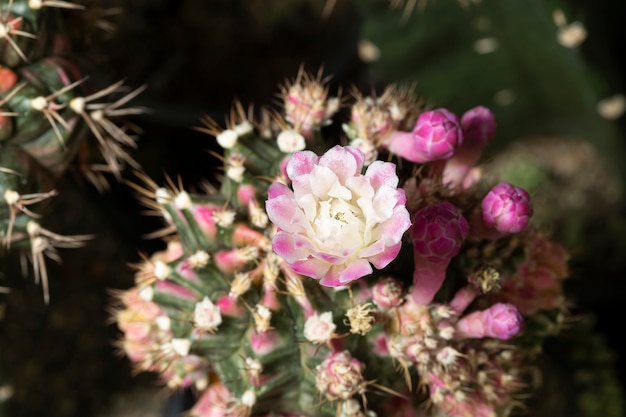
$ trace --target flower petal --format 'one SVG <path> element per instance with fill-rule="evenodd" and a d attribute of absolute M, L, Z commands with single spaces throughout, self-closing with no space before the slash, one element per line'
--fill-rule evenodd
<path fill-rule="evenodd" d="M 371 179 L 371 183 L 375 190 L 384 185 L 394 188 L 397 188 L 399 179 L 396 173 L 396 165 L 392 163 L 375 160 L 366 170 L 365 176 Z"/>
<path fill-rule="evenodd" d="M 322 260 L 314 258 L 307 259 L 295 262 L 290 265 L 295 272 L 309 277 L 318 279 L 324 277 L 330 268 L 330 264 Z"/>
<path fill-rule="evenodd" d="M 287 175 L 292 181 L 296 178 L 302 175 L 309 174 L 315 165 L 319 161 L 319 157 L 314 153 L 310 151 L 303 151 L 299 152 L 295 152 L 291 157 L 287 165 Z"/>
<path fill-rule="evenodd" d="M 311 252 L 311 241 L 302 235 L 286 233 L 283 231 L 279 231 L 274 237 L 272 243 L 272 249 L 289 263 L 295 262 L 299 260 L 307 258 Z"/>
<path fill-rule="evenodd" d="M 346 181 L 349 178 L 360 174 L 360 170 L 362 167 L 364 158 L 363 153 L 359 151 L 361 158 L 358 158 L 359 153 L 347 151 L 349 150 L 338 145 L 329 150 L 324 155 L 320 157 L 319 164 L 320 165 L 328 168 L 334 172 L 342 183 Z"/>

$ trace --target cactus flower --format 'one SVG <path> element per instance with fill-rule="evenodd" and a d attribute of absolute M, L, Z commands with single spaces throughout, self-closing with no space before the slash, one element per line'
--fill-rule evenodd
<path fill-rule="evenodd" d="M 514 305 L 506 303 L 496 303 L 487 309 L 474 312 L 465 316 L 459 320 L 456 326 L 456 338 L 460 340 L 470 338 L 476 338 L 491 337 L 503 340 L 507 340 L 518 334 L 521 329 L 523 320 L 518 310 Z"/>
<path fill-rule="evenodd" d="M 412 162 L 421 163 L 449 159 L 454 155 L 455 151 L 463 142 L 463 132 L 458 117 L 447 109 L 442 108 L 421 113 L 412 132 L 397 132 L 391 135 L 386 141 L 386 145 L 389 151 Z"/>
<path fill-rule="evenodd" d="M 413 225 L 411 232 L 414 248 L 414 264 L 413 286 L 410 296 L 416 304 L 425 305 L 430 303 L 441 286 L 446 276 L 446 270 L 452 258 L 457 255 L 463 242 L 468 235 L 469 227 L 468 223 L 455 206 L 446 202 L 425 207 L 413 215 Z"/>
<path fill-rule="evenodd" d="M 268 192 L 266 207 L 269 218 L 279 229 L 273 239 L 273 250 L 287 261 L 294 271 L 319 280 L 322 285 L 334 287 L 344 285 L 373 272 L 370 262 L 379 270 L 389 264 L 398 255 L 403 234 L 410 226 L 409 214 L 405 206 L 406 198 L 404 191 L 397 188 L 399 180 L 396 174 L 394 164 L 376 161 L 368 167 L 364 175 L 360 174 L 364 164 L 364 154 L 355 148 L 336 146 L 320 157 L 309 151 L 295 152 L 287 167 L 288 178 L 292 181 L 293 191 L 281 183 L 273 183 Z"/>

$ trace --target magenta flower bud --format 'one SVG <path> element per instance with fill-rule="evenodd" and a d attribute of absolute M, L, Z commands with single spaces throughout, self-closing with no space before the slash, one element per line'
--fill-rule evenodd
<path fill-rule="evenodd" d="M 468 223 L 455 206 L 446 202 L 423 208 L 413 215 L 413 225 L 410 232 L 414 248 L 414 258 L 415 266 L 413 278 L 413 286 L 410 296 L 416 304 L 425 305 L 431 302 L 444 281 L 447 267 L 453 257 L 457 255 L 463 242 L 467 236 L 469 231 Z"/>
<path fill-rule="evenodd" d="M 455 338 L 459 340 L 470 338 L 477 338 L 490 337 L 505 340 L 509 340 L 520 332 L 523 323 L 523 319 L 517 308 L 513 305 L 508 303 L 498 303 L 485 310 L 474 312 L 462 318 L 457 322 Z"/>
<path fill-rule="evenodd" d="M 386 145 L 391 152 L 413 162 L 420 163 L 449 159 L 454 155 L 455 151 L 463 142 L 463 134 L 458 117 L 447 109 L 440 108 L 420 114 L 412 133 L 400 132 L 391 135 L 388 139 Z"/>
<path fill-rule="evenodd" d="M 462 187 L 466 188 L 466 179 L 469 184 L 475 181 L 471 178 L 467 178 L 470 171 L 479 159 L 483 150 L 490 139 L 494 136 L 496 126 L 495 121 L 495 117 L 490 110 L 482 106 L 478 106 L 466 112 L 461 119 L 461 126 L 463 133 L 463 145 L 458 147 L 454 155 L 446 161 L 443 173 L 443 183 L 453 187 Z"/>
<path fill-rule="evenodd" d="M 483 221 L 486 226 L 494 229 L 501 233 L 518 233 L 526 227 L 533 213 L 533 207 L 532 207 L 529 194 L 523 189 L 515 186 L 509 183 L 500 183 L 492 188 L 483 199 L 481 204 Z"/>
<path fill-rule="evenodd" d="M 494 114 L 487 108 L 483 106 L 478 106 L 464 113 L 461 119 L 461 125 L 463 132 L 465 145 L 483 148 L 487 145 L 488 141 L 495 135 L 496 124 Z"/>
<path fill-rule="evenodd" d="M 458 254 L 461 245 L 467 236 L 469 230 L 469 226 L 467 222 L 456 207 L 450 203 L 446 202 L 428 206 L 415 213 L 412 220 L 413 224 L 410 230 L 410 234 L 413 241 L 415 254 L 430 262 L 437 263 L 442 261 L 449 262 L 450 259 Z"/>

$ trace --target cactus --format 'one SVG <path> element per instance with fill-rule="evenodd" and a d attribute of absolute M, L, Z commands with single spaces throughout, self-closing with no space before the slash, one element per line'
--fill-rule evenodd
<path fill-rule="evenodd" d="M 145 88 L 130 91 L 119 82 L 99 90 L 90 85 L 72 58 L 72 40 L 64 29 L 64 13 L 84 13 L 85 6 L 74 2 L 51 0 L 9 0 L 0 5 L 0 192 L 3 198 L 0 207 L 0 234 L 3 254 L 11 249 L 20 249 L 32 263 L 35 280 L 42 282 L 45 302 L 49 301 L 45 258 L 60 260 L 56 248 L 80 247 L 90 235 L 65 236 L 43 228 L 38 220 L 47 200 L 57 194 L 54 188 L 56 180 L 71 168 L 81 170 L 91 182 L 103 191 L 107 185 L 107 175 L 112 174 L 119 179 L 125 165 L 139 166 L 130 155 L 130 150 L 136 146 L 132 127 L 123 123 L 119 117 L 144 111 L 140 108 L 121 108 Z M 95 157 L 93 148 L 99 148 L 101 156 Z"/>
<path fill-rule="evenodd" d="M 223 174 L 217 185 L 204 185 L 202 192 L 185 187 L 181 179 L 161 186 L 142 173 L 134 187 L 151 212 L 163 218 L 164 227 L 153 235 L 166 238 L 167 248 L 136 264 L 136 286 L 117 293 L 113 315 L 123 333 L 119 345 L 139 371 L 156 372 L 170 389 L 194 388 L 199 398 L 188 414 L 192 416 L 319 416 L 412 415 L 487 416 L 506 415 L 523 406 L 522 398 L 531 392 L 529 370 L 543 341 L 560 330 L 568 315 L 561 282 L 568 276 L 566 251 L 528 222 L 533 210 L 527 193 L 518 187 L 486 182 L 475 165 L 482 145 L 473 145 L 464 160 L 455 159 L 455 152 L 473 141 L 485 143 L 495 134 L 495 123 L 487 109 L 478 106 L 461 119 L 448 109 L 427 110 L 408 88 L 391 86 L 378 96 L 354 95 L 342 136 L 327 125 L 345 101 L 332 96 L 321 78 L 301 72 L 281 89 L 282 109 L 262 109 L 255 117 L 237 102 L 224 128 L 208 117 L 198 129 L 214 137 L 222 148 Z"/>

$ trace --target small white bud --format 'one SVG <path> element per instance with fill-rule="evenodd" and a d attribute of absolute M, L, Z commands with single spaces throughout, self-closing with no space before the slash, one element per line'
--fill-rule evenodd
<path fill-rule="evenodd" d="M 160 316 L 155 319 L 155 321 L 157 326 L 160 330 L 165 331 L 169 331 L 171 328 L 171 319 L 167 316 Z"/>
<path fill-rule="evenodd" d="M 244 121 L 238 124 L 233 128 L 235 132 L 239 137 L 244 136 L 253 132 L 253 126 L 249 121 L 245 120 Z"/>
<path fill-rule="evenodd" d="M 166 189 L 164 188 L 160 188 L 156 190 L 155 195 L 156 201 L 157 203 L 162 205 L 171 202 L 172 198 L 171 193 Z"/>
<path fill-rule="evenodd" d="M 315 314 L 311 316 L 305 321 L 303 333 L 305 338 L 309 341 L 316 344 L 325 343 L 333 337 L 336 326 L 333 321 L 333 317 L 332 312 L 325 312 L 321 314 Z"/>
<path fill-rule="evenodd" d="M 218 225 L 223 228 L 228 228 L 232 225 L 236 216 L 236 212 L 231 210 L 225 210 L 217 212 L 213 215 L 213 218 Z"/>
<path fill-rule="evenodd" d="M 251 390 L 246 390 L 242 396 L 241 401 L 243 405 L 249 408 L 251 408 L 256 404 L 257 398 L 255 392 Z"/>
<path fill-rule="evenodd" d="M 194 311 L 194 323 L 197 328 L 207 331 L 213 331 L 217 329 L 222 322 L 221 310 L 207 296 L 200 302 L 196 303 Z"/>
<path fill-rule="evenodd" d="M 182 191 L 175 197 L 174 201 L 175 207 L 181 210 L 189 209 L 191 206 L 192 202 L 190 197 L 188 193 L 184 191 Z"/>
<path fill-rule="evenodd" d="M 140 298 L 145 301 L 152 301 L 153 299 L 154 291 L 152 287 L 151 286 L 147 286 L 143 288 L 142 288 L 139 293 Z"/>
<path fill-rule="evenodd" d="M 158 260 L 154 262 L 154 264 L 153 273 L 156 278 L 161 281 L 166 279 L 169 275 L 171 271 L 171 268 L 165 263 L 159 260 Z"/>
<path fill-rule="evenodd" d="M 237 132 L 233 130 L 227 129 L 218 134 L 216 138 L 218 143 L 221 147 L 225 149 L 229 149 L 233 147 L 237 142 L 239 136 Z"/>
<path fill-rule="evenodd" d="M 204 250 L 200 250 L 189 257 L 189 264 L 194 268 L 199 268 L 203 267 L 207 265 L 210 259 L 210 255 L 205 251 Z"/>
<path fill-rule="evenodd" d="M 288 153 L 292 153 L 298 151 L 304 150 L 306 146 L 305 138 L 299 133 L 295 131 L 291 130 L 286 130 L 278 134 L 277 140 L 277 145 L 281 152 Z"/>
<path fill-rule="evenodd" d="M 48 102 L 45 97 L 41 96 L 31 99 L 30 104 L 32 109 L 39 111 L 41 111 L 48 107 Z"/>
<path fill-rule="evenodd" d="M 240 165 L 241 166 L 228 166 L 226 170 L 226 176 L 230 179 L 238 183 L 242 182 L 246 169 L 244 166 Z"/>
<path fill-rule="evenodd" d="M 188 356 L 191 345 L 191 342 L 187 339 L 176 338 L 171 340 L 171 344 L 172 348 L 178 355 L 183 356 Z"/>
<path fill-rule="evenodd" d="M 4 199 L 7 204 L 7 205 L 11 206 L 15 204 L 19 201 L 20 197 L 19 193 L 15 191 L 8 189 L 7 189 L 4 194 Z"/>

